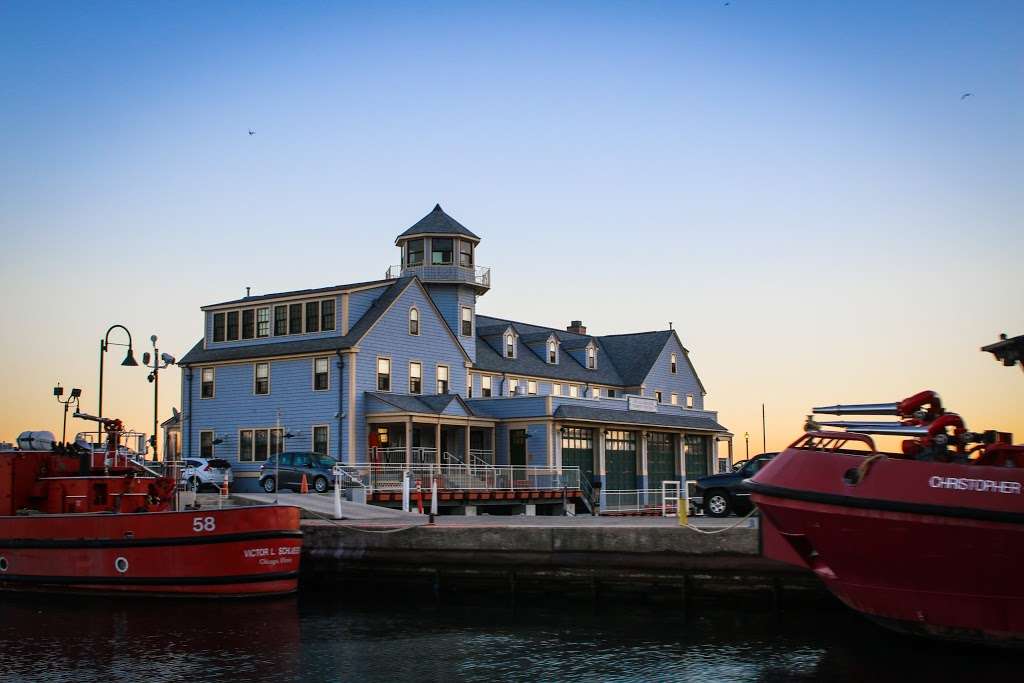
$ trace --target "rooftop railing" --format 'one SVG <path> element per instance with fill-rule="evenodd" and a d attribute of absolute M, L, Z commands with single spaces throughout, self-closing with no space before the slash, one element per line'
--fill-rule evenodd
<path fill-rule="evenodd" d="M 424 264 L 416 266 L 393 265 L 388 268 L 385 275 L 385 279 L 394 279 L 408 275 L 415 275 L 425 281 L 462 282 L 490 289 L 491 283 L 491 273 L 489 267 L 479 266 L 471 266 L 467 267 L 450 264 L 436 265 Z"/>

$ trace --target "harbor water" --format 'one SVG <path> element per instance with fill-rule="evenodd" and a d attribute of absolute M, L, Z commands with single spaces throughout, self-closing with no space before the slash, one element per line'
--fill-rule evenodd
<path fill-rule="evenodd" d="M 343 593 L 310 593 L 282 599 L 198 601 L 60 596 L 4 595 L 0 607 L 0 681 L 157 682 L 166 681 L 670 681 L 952 681 L 1019 674 L 1024 657 L 1014 652 L 985 651 L 921 641 L 889 633 L 842 609 L 753 610 L 739 605 L 694 605 L 684 611 L 667 607 L 619 605 L 607 608 L 579 604 L 513 607 L 507 605 L 437 606 L 421 600 L 354 601 Z"/>

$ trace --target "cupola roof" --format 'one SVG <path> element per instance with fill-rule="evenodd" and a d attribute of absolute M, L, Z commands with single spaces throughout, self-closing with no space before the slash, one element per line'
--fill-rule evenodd
<path fill-rule="evenodd" d="M 441 208 L 440 204 L 436 204 L 433 210 L 411 227 L 398 236 L 398 240 L 409 237 L 420 235 L 449 235 L 467 237 L 479 243 L 480 238 L 467 228 L 450 216 Z"/>

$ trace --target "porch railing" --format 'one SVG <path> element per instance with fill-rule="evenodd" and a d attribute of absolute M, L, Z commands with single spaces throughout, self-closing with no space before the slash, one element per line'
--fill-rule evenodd
<path fill-rule="evenodd" d="M 343 466 L 354 479 L 358 480 L 370 491 L 401 491 L 404 472 L 409 471 L 413 486 L 419 481 L 422 488 L 429 488 L 434 480 L 438 483 L 438 490 L 470 490 L 493 491 L 580 489 L 580 473 L 577 467 L 554 468 L 489 465 L 454 465 L 414 464 L 408 467 L 401 465 L 367 463 Z"/>

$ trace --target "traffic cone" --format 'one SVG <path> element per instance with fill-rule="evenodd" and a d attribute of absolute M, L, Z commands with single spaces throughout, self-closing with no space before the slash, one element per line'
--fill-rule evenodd
<path fill-rule="evenodd" d="M 300 485 L 300 493 L 305 494 L 309 494 L 309 488 L 307 479 L 306 474 L 303 474 Z"/>

